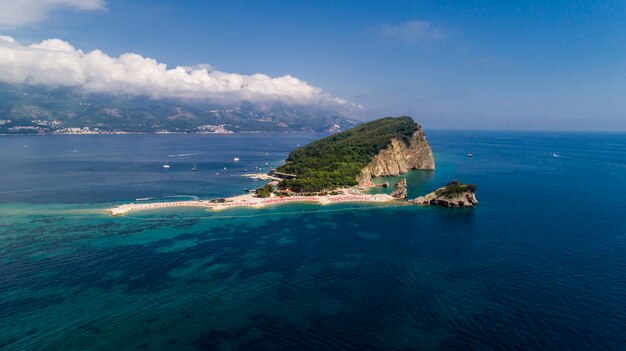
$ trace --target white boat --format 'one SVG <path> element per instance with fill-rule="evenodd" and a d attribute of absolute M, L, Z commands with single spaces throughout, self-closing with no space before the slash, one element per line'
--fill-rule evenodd
<path fill-rule="evenodd" d="M 553 157 L 556 157 L 554 158 L 559 157 L 561 156 L 556 153 L 553 153 Z"/>
<path fill-rule="evenodd" d="M 234 157 L 233 160 L 233 161 L 238 162 L 240 159 L 238 157 Z"/>
<path fill-rule="evenodd" d="M 170 164 L 169 166 L 168 161 L 166 158 L 165 163 L 163 166 L 163 168 L 168 169 L 170 168 Z"/>
<path fill-rule="evenodd" d="M 467 156 L 468 157 L 470 158 L 474 156 L 473 155 L 472 153 L 468 153 Z"/>
<path fill-rule="evenodd" d="M 192 166 L 191 171 L 197 171 L 196 163 L 194 161 L 193 168 Z"/>

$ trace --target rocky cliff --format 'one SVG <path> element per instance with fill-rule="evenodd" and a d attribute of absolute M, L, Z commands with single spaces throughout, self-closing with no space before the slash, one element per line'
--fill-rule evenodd
<path fill-rule="evenodd" d="M 357 181 L 362 187 L 371 184 L 371 179 L 375 177 L 384 176 L 397 176 L 411 170 L 435 170 L 435 164 L 431 149 L 421 128 L 419 126 L 412 136 L 408 144 L 395 138 L 391 140 L 390 145 L 376 154 L 372 160 L 361 172 L 357 177 Z"/>
<path fill-rule="evenodd" d="M 409 202 L 421 205 L 434 205 L 448 207 L 475 207 L 478 203 L 475 194 L 476 185 L 464 184 L 454 180 L 444 187 L 438 189 L 428 194 L 409 201 Z"/>
<path fill-rule="evenodd" d="M 403 178 L 403 179 L 397 182 L 394 188 L 394 191 L 390 194 L 393 198 L 398 199 L 404 199 L 406 198 L 408 194 L 407 189 L 407 183 L 406 178 Z"/>

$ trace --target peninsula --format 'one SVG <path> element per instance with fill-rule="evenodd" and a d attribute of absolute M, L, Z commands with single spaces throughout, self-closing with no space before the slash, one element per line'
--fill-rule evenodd
<path fill-rule="evenodd" d="M 444 204 L 442 199 L 451 196 L 450 204 L 459 203 L 457 197 L 464 194 L 471 186 L 453 182 L 431 194 L 427 198 L 406 201 L 407 193 L 406 178 L 395 184 L 392 194 L 369 194 L 363 192 L 373 187 L 386 185 L 375 185 L 371 178 L 385 176 L 397 176 L 411 170 L 434 170 L 435 164 L 431 149 L 420 125 L 416 124 L 410 116 L 381 118 L 316 141 L 295 150 L 289 154 L 285 164 L 272 171 L 267 175 L 250 175 L 258 178 L 271 181 L 252 193 L 221 199 L 129 204 L 120 205 L 108 210 L 112 215 L 123 215 L 134 211 L 175 207 L 198 207 L 216 210 L 241 207 L 257 208 L 282 203 L 312 202 L 322 204 L 353 202 L 383 203 L 394 202 L 401 204 Z"/>

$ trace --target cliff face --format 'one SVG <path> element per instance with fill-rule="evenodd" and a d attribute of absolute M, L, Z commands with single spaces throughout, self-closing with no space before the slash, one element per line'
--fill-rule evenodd
<path fill-rule="evenodd" d="M 359 185 L 364 186 L 370 184 L 372 178 L 382 176 L 397 176 L 411 170 L 435 170 L 435 165 L 433 155 L 430 147 L 421 128 L 419 128 L 413 135 L 408 145 L 402 141 L 394 138 L 388 147 L 380 151 L 366 167 L 362 169 L 361 173 L 356 177 Z"/>

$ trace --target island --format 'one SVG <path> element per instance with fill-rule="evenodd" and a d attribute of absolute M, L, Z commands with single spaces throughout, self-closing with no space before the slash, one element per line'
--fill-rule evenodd
<path fill-rule="evenodd" d="M 272 170 L 268 174 L 246 175 L 271 181 L 250 193 L 232 197 L 208 200 L 124 204 L 108 209 L 112 215 L 122 215 L 134 211 L 175 207 L 198 207 L 216 210 L 243 207 L 257 208 L 282 203 L 312 202 L 322 204 L 353 202 L 412 204 L 432 204 L 443 205 L 447 202 L 451 208 L 459 204 L 476 204 L 474 193 L 475 186 L 453 182 L 425 197 L 407 201 L 407 182 L 405 177 L 397 182 L 391 194 L 368 194 L 367 190 L 380 186 L 386 186 L 390 184 L 376 184 L 371 180 L 377 177 L 398 176 L 412 170 L 432 171 L 436 168 L 431 148 L 420 125 L 414 122 L 410 116 L 386 117 L 359 125 L 351 129 L 321 139 L 299 148 L 289 154 L 284 165 Z M 467 195 L 471 189 L 471 198 Z"/>
<path fill-rule="evenodd" d="M 475 194 L 476 186 L 472 184 L 464 184 L 455 180 L 440 188 L 428 194 L 409 201 L 409 202 L 421 205 L 432 205 L 448 207 L 473 207 L 478 204 Z"/>

